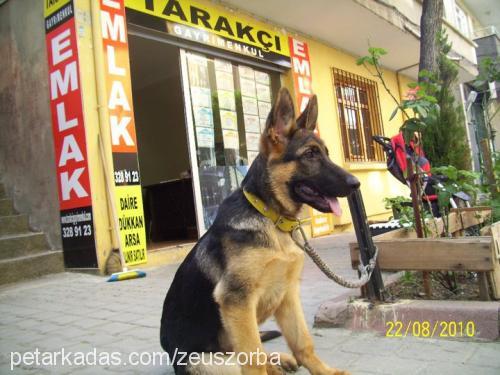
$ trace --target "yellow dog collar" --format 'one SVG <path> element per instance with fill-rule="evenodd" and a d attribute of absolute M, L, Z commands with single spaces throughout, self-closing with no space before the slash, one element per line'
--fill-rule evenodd
<path fill-rule="evenodd" d="M 270 207 L 266 205 L 263 201 L 253 194 L 245 190 L 243 190 L 244 195 L 250 204 L 259 212 L 264 216 L 270 219 L 274 223 L 276 227 L 285 232 L 291 232 L 299 226 L 300 226 L 300 221 L 296 219 L 291 219 L 280 215 L 274 210 Z"/>

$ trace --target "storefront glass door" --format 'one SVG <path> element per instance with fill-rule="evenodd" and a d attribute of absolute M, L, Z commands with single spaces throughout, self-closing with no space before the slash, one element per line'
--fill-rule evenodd
<path fill-rule="evenodd" d="M 197 218 L 200 235 L 204 233 L 213 222 L 219 205 L 225 198 L 240 186 L 249 166 L 258 154 L 260 135 L 264 128 L 267 116 L 270 110 L 273 96 L 279 86 L 279 74 L 273 74 L 221 59 L 204 56 L 200 54 L 181 50 L 181 67 L 188 132 L 193 180 L 197 210 Z"/>

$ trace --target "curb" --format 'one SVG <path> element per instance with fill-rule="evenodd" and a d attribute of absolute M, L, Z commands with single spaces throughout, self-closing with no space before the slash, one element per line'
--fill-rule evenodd
<path fill-rule="evenodd" d="M 315 316 L 314 327 L 323 328 L 341 327 L 353 330 L 366 330 L 378 332 L 388 337 L 403 337 L 410 336 L 426 338 L 458 339 L 496 341 L 500 336 L 500 302 L 468 301 L 412 300 L 399 300 L 393 303 L 376 304 L 360 299 L 349 301 L 350 297 L 357 297 L 359 293 L 349 292 L 321 304 Z M 398 280 L 401 274 L 391 275 L 384 280 L 384 285 L 389 285 Z"/>

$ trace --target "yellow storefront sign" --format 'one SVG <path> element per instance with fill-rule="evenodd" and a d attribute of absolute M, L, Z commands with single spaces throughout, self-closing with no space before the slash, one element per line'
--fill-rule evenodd
<path fill-rule="evenodd" d="M 223 38 L 233 41 L 256 47 L 260 50 L 269 53 L 289 57 L 289 49 L 286 35 L 278 31 L 273 30 L 261 23 L 256 21 L 232 14 L 219 7 L 215 7 L 189 0 L 125 0 L 125 4 L 127 8 L 167 20 L 176 23 L 204 30 Z"/>
<path fill-rule="evenodd" d="M 135 185 L 115 186 L 116 202 L 120 203 L 117 208 L 119 228 L 120 242 L 126 264 L 130 266 L 147 262 L 145 224 L 144 220 L 142 198 L 141 186 Z"/>
<path fill-rule="evenodd" d="M 60 9 L 67 4 L 71 2 L 71 0 L 44 0 L 44 17 L 46 18 L 54 13 Z"/>

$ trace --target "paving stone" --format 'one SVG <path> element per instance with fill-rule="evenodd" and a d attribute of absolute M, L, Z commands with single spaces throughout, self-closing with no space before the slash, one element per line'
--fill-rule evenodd
<path fill-rule="evenodd" d="M 452 363 L 463 363 L 474 350 L 474 348 L 467 345 L 467 342 L 463 342 L 462 346 L 450 349 L 429 341 L 426 339 L 412 339 L 407 341 L 404 346 L 398 354 L 398 357 L 410 359 L 417 359 L 425 361 L 439 361 L 445 358 Z M 404 341 L 408 339 L 408 338 L 402 340 Z"/>
<path fill-rule="evenodd" d="M 85 316 L 89 318 L 94 318 L 101 319 L 109 321 L 112 320 L 115 315 L 119 313 L 118 311 L 114 311 L 107 309 L 92 309 L 92 311 L 85 312 Z"/>
<path fill-rule="evenodd" d="M 92 275 L 65 273 L 40 278 L 35 282 L 31 281 L 0 288 L 0 374 L 10 373 L 10 351 L 32 351 L 38 346 L 40 350 L 53 351 L 62 349 L 87 353 L 95 349 L 99 352 L 120 352 L 124 361 L 130 352 L 162 353 L 158 338 L 163 300 L 177 267 L 175 264 L 149 270 L 146 278 L 114 283 L 106 283 L 105 278 Z M 312 334 L 317 354 L 329 365 L 348 370 L 354 375 L 359 374 L 475 374 L 500 374 L 500 343 L 471 342 L 408 338 L 389 338 L 369 332 L 355 332 L 345 329 L 312 328 L 314 316 L 320 304 L 327 300 L 353 291 L 342 288 L 328 280 L 306 259 L 301 295 L 306 320 Z M 161 374 L 174 375 L 172 366 L 151 365 L 147 366 L 65 366 L 41 368 L 30 366 L 15 367 L 13 374 L 124 374 Z M 356 273 L 351 269 L 347 243 L 353 239 L 353 235 L 341 235 L 329 240 L 321 239 L 318 251 L 336 271 L 348 278 L 356 278 Z M 284 339 L 280 337 L 264 344 L 267 351 L 290 352 Z M 262 325 L 260 329 L 276 329 L 276 323 L 271 320 Z M 301 367 L 296 375 L 308 374 L 307 370 Z"/>
<path fill-rule="evenodd" d="M 399 358 L 394 356 L 388 357 L 381 357 L 377 355 L 361 355 L 351 366 L 348 370 L 354 375 L 357 374 L 373 373 L 378 374 L 383 374 L 396 375 L 400 374 L 404 375 L 417 373 L 424 368 L 426 362 L 415 359 Z"/>
<path fill-rule="evenodd" d="M 372 336 L 363 338 L 361 336 L 350 338 L 340 345 L 340 350 L 348 353 L 367 354 L 381 356 L 379 357 L 391 356 L 400 351 L 404 345 L 402 341 L 400 340 L 370 335 Z"/>
<path fill-rule="evenodd" d="M 147 327 L 139 326 L 129 332 L 124 334 L 127 336 L 130 336 L 140 340 L 149 342 L 153 341 L 155 342 L 159 341 L 159 329 Z"/>
<path fill-rule="evenodd" d="M 422 369 L 417 374 L 428 375 L 428 374 L 445 375 L 499 375 L 499 368 L 489 367 L 482 367 L 476 366 L 466 365 L 462 363 L 453 363 L 449 361 L 442 362 L 433 362 L 428 364 Z"/>
<path fill-rule="evenodd" d="M 108 334 L 114 336 L 118 336 L 130 331 L 134 329 L 136 327 L 133 325 L 120 322 L 110 322 L 99 327 L 99 331 L 103 333 L 104 334 Z"/>
<path fill-rule="evenodd" d="M 84 330 L 88 330 L 92 328 L 98 329 L 99 326 L 109 323 L 109 321 L 102 319 L 91 318 L 85 317 L 86 318 L 81 318 L 71 322 L 71 325 L 75 327 L 80 328 Z"/>
<path fill-rule="evenodd" d="M 134 313 L 122 312 L 123 313 L 116 314 L 109 318 L 108 319 L 115 322 L 120 322 L 135 325 L 140 323 L 143 317 L 143 315 L 135 314 Z"/>
<path fill-rule="evenodd" d="M 52 314 L 46 317 L 46 320 L 60 326 L 65 326 L 69 325 L 74 326 L 76 321 L 77 321 L 82 318 L 76 315 L 63 314 L 59 313 L 60 314 Z"/>
<path fill-rule="evenodd" d="M 60 329 L 57 333 L 57 334 L 62 336 L 66 338 L 68 342 L 69 343 L 76 339 L 83 336 L 88 333 L 88 331 L 74 326 L 73 325 L 69 325 Z"/>
<path fill-rule="evenodd" d="M 500 370 L 500 342 L 496 342 L 492 343 L 484 343 L 480 345 L 477 345 L 477 349 L 472 355 L 468 361 L 469 364 L 478 365 L 482 366 L 487 365 L 496 368 Z"/>

